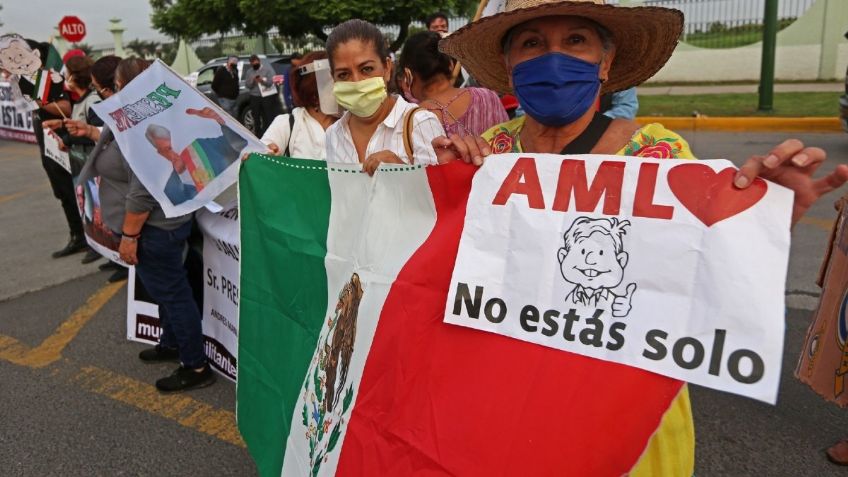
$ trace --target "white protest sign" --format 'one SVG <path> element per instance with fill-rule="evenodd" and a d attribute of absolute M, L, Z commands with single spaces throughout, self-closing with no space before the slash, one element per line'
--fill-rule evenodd
<path fill-rule="evenodd" d="M 261 81 L 257 81 L 257 85 L 259 89 L 261 97 L 266 97 L 271 96 L 277 93 L 277 89 L 273 84 L 269 86 L 265 86 Z"/>
<path fill-rule="evenodd" d="M 204 206 L 237 180 L 240 157 L 246 153 L 265 150 L 264 145 L 245 128 L 157 59 L 150 67 L 135 78 L 117 94 L 92 106 L 112 131 L 131 168 L 142 183 L 158 202 L 168 217 L 184 215 Z"/>
<path fill-rule="evenodd" d="M 68 152 L 60 150 L 59 139 L 56 135 L 55 132 L 47 128 L 43 128 L 44 140 L 44 154 L 49 158 L 58 164 L 70 173 L 71 171 L 70 160 Z"/>
<path fill-rule="evenodd" d="M 633 366 L 674 378 L 774 403 L 779 385 L 784 329 L 784 291 L 788 262 L 793 194 L 789 189 L 758 179 L 746 190 L 735 189 L 731 183 L 736 170 L 729 161 L 654 160 L 613 156 L 564 156 L 537 154 L 508 154 L 489 157 L 474 178 L 447 304 L 445 321 L 583 355 Z"/>
<path fill-rule="evenodd" d="M 20 95 L 20 91 L 17 85 L 4 81 L 0 81 L 0 139 L 7 139 L 35 143 L 36 139 L 33 129 L 32 116 L 30 112 L 33 108 L 34 102 L 28 101 Z"/>
<path fill-rule="evenodd" d="M 223 373 L 235 381 L 238 343 L 238 318 L 240 241 L 237 202 L 232 202 L 216 214 L 202 208 L 197 214 L 198 224 L 203 234 L 204 300 L 202 311 L 206 353 L 211 363 Z"/>

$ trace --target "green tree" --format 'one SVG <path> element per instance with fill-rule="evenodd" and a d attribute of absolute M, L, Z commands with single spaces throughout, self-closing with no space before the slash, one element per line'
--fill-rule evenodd
<path fill-rule="evenodd" d="M 259 33 L 259 29 L 252 25 L 246 23 L 246 18 L 239 8 L 239 0 L 149 0 L 153 11 L 151 22 L 154 27 L 163 33 L 175 38 L 182 38 L 188 40 L 195 40 L 205 34 L 218 33 L 225 33 L 234 29 L 249 33 Z"/>
<path fill-rule="evenodd" d="M 164 43 L 157 51 L 157 57 L 167 64 L 172 64 L 175 60 L 178 47 L 178 42 Z"/>
<path fill-rule="evenodd" d="M 200 60 L 205 63 L 215 58 L 225 56 L 223 50 L 223 43 L 219 40 L 209 45 L 199 46 L 195 48 L 195 52 Z"/>
<path fill-rule="evenodd" d="M 86 43 L 75 43 L 71 45 L 72 50 L 73 49 L 78 49 L 84 52 L 86 56 L 91 56 L 93 52 L 93 50 L 91 46 Z"/>
<path fill-rule="evenodd" d="M 148 57 L 156 54 L 157 50 L 161 48 L 161 44 L 156 41 L 150 41 L 135 39 L 126 43 L 125 47 L 131 50 L 139 56 L 142 57 Z"/>
<path fill-rule="evenodd" d="M 445 11 L 451 13 L 466 13 L 473 10 L 477 3 L 475 0 L 410 0 L 399 2 L 395 0 L 324 0 L 320 1 L 310 0 L 150 0 L 153 10 L 152 25 L 163 33 L 176 37 L 195 39 L 205 34 L 227 32 L 235 29 L 248 34 L 264 34 L 270 29 L 276 27 L 282 36 L 295 38 L 312 34 L 323 42 L 327 37 L 324 29 L 352 18 L 362 18 L 377 24 L 397 25 L 400 32 L 391 45 L 392 50 L 398 49 L 408 35 L 410 22 L 421 19 L 437 11 Z"/>

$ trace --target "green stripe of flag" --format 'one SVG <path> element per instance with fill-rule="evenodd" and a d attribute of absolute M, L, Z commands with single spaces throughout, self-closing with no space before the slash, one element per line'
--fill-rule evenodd
<path fill-rule="evenodd" d="M 42 68 L 52 70 L 58 72 L 62 71 L 63 65 L 61 56 L 56 48 L 52 44 L 49 44 L 47 58 L 44 60 Z"/>
<path fill-rule="evenodd" d="M 239 183 L 242 258 L 239 337 L 239 363 L 237 395 L 237 415 L 239 427 L 262 477 L 279 476 L 294 409 L 315 348 L 326 312 L 328 294 L 325 264 L 331 195 L 325 163 L 320 161 L 271 158 L 254 154 L 241 167 Z"/>
<path fill-rule="evenodd" d="M 215 177 L 215 174 L 205 150 L 203 148 L 199 143 L 195 141 L 191 145 L 193 151 L 194 149 L 197 159 L 198 157 L 203 164 L 196 164 L 196 166 L 202 166 L 207 172 L 210 179 Z"/>

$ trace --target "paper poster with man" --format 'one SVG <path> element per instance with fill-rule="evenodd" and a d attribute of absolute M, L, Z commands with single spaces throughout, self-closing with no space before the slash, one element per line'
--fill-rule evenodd
<path fill-rule="evenodd" d="M 124 266 L 129 267 L 120 257 L 119 249 L 120 237 L 116 234 L 103 222 L 99 190 L 101 178 L 98 176 L 87 180 L 77 185 L 76 190 L 77 201 L 83 223 L 83 227 L 88 245 L 108 260 Z"/>
<path fill-rule="evenodd" d="M 123 153 L 135 174 L 161 206 L 168 217 L 183 215 L 209 204 L 218 195 L 237 180 L 239 159 L 245 153 L 264 150 L 264 146 L 252 134 L 161 62 L 157 61 L 115 95 L 93 107 L 113 133 Z"/>

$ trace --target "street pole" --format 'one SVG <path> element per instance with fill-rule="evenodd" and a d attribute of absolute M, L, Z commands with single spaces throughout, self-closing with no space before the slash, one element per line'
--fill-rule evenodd
<path fill-rule="evenodd" d="M 778 9 L 778 0 L 765 0 L 763 31 L 763 38 L 761 72 L 759 91 L 759 104 L 758 109 L 761 111 L 771 111 L 773 107 L 774 84 Z"/>

